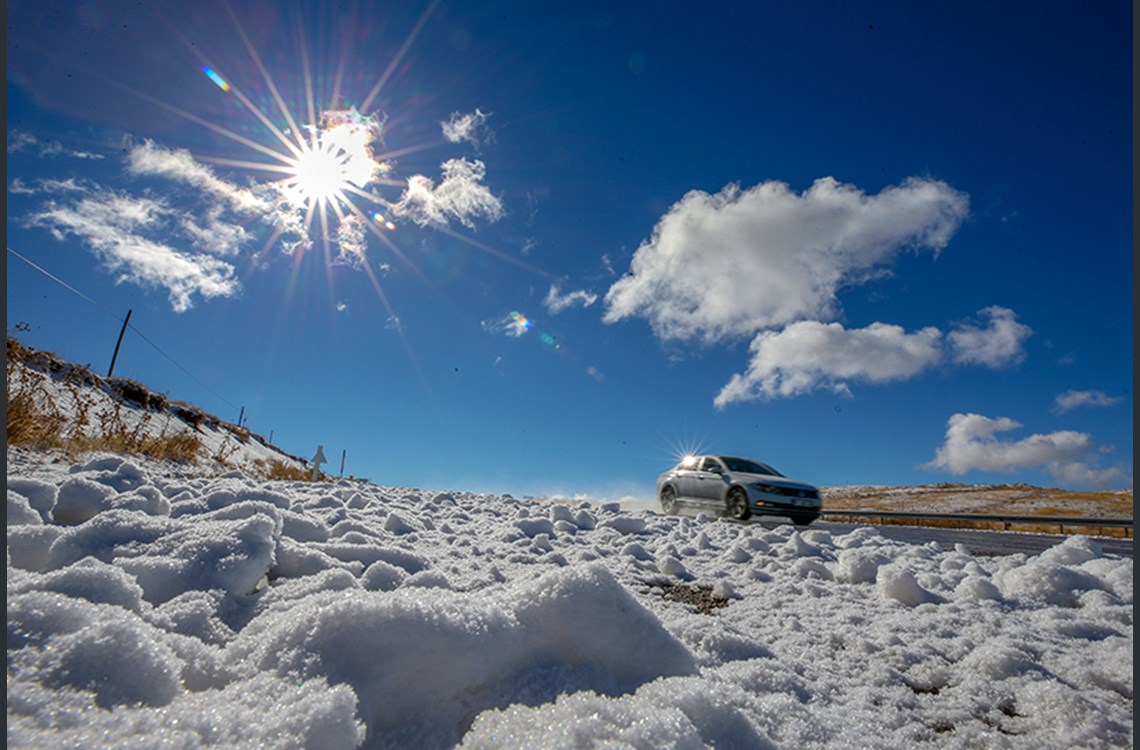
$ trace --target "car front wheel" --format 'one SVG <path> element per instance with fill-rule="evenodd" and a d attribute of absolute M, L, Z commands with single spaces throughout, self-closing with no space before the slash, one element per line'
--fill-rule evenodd
<path fill-rule="evenodd" d="M 729 515 L 736 520 L 747 520 L 750 516 L 750 509 L 746 493 L 741 488 L 735 488 L 730 491 L 727 500 L 727 507 Z"/>
<path fill-rule="evenodd" d="M 663 512 L 670 515 L 675 514 L 677 510 L 676 492 L 671 486 L 667 486 L 661 490 L 660 499 Z"/>

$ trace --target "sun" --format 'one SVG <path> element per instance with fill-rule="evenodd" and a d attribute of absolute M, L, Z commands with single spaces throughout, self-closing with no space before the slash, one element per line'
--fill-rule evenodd
<path fill-rule="evenodd" d="M 298 203 L 310 207 L 348 203 L 347 193 L 364 187 L 386 169 L 386 165 L 376 160 L 370 146 L 378 133 L 378 125 L 372 119 L 363 117 L 354 110 L 326 111 L 319 126 L 309 128 L 309 138 L 293 148 L 293 157 L 286 160 L 289 173 L 281 187 Z"/>
<path fill-rule="evenodd" d="M 291 161 L 290 167 L 292 173 L 286 182 L 286 188 L 295 191 L 304 203 L 310 204 L 338 200 L 343 200 L 345 191 L 350 183 L 345 170 L 345 160 L 335 153 L 318 148 L 301 152 L 301 156 Z"/>

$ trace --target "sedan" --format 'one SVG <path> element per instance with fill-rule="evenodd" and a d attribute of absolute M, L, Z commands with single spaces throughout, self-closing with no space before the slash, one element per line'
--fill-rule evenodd
<path fill-rule="evenodd" d="M 683 507 L 699 510 L 707 510 L 739 520 L 745 520 L 754 515 L 788 516 L 797 525 L 808 525 L 820 516 L 822 503 L 818 487 L 787 478 L 766 464 L 744 458 L 716 455 L 685 456 L 681 462 L 658 477 L 657 494 L 664 512 L 675 515 Z"/>

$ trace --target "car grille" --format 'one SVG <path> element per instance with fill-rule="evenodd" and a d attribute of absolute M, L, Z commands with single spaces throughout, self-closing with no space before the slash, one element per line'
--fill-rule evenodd
<path fill-rule="evenodd" d="M 813 490 L 780 486 L 774 485 L 761 484 L 756 486 L 762 491 L 771 494 L 791 497 L 806 498 L 820 498 L 818 490 Z"/>

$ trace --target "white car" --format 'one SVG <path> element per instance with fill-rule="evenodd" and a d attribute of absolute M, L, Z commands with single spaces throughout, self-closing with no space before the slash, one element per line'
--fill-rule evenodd
<path fill-rule="evenodd" d="M 685 457 L 679 464 L 657 477 L 657 494 L 664 512 L 675 515 L 683 507 L 699 510 L 711 510 L 738 520 L 745 520 L 754 515 L 788 516 L 796 525 L 808 525 L 821 515 L 822 502 L 818 487 L 787 478 L 766 464 L 748 459 L 730 456 L 701 455 Z"/>

